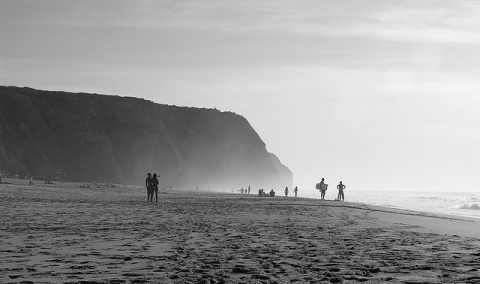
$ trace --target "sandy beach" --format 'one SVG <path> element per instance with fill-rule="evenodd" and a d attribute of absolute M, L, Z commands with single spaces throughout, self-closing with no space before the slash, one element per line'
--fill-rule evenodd
<path fill-rule="evenodd" d="M 79 188 L 79 184 L 28 185 L 24 182 L 0 185 L 0 283 L 359 283 L 480 283 L 480 220 L 460 218 L 369 206 L 353 203 L 288 197 L 258 197 L 254 195 L 191 192 L 175 190 L 161 191 L 158 203 L 147 203 L 145 190 L 140 188 L 109 187 Z"/>

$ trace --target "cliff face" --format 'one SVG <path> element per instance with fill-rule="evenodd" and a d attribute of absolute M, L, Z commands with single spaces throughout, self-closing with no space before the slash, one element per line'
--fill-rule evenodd
<path fill-rule="evenodd" d="M 292 173 L 289 169 L 289 168 L 282 164 L 280 160 L 275 154 L 271 153 L 269 153 L 272 164 L 275 169 L 279 174 L 282 179 L 283 184 L 285 184 L 285 186 L 289 186 L 289 188 L 292 188 L 292 183 L 293 177 Z"/>
<path fill-rule="evenodd" d="M 26 88 L 0 87 L 0 169 L 13 174 L 55 177 L 62 176 L 64 180 L 81 181 L 95 181 L 135 184 L 142 184 L 147 172 L 160 174 L 161 186 L 186 187 L 233 188 L 249 186 L 266 188 L 291 186 L 292 176 L 289 170 L 278 162 L 273 162 L 263 142 L 245 118 L 233 113 L 209 109 L 188 108 L 156 104 L 142 99 L 89 94 L 42 91 Z"/>

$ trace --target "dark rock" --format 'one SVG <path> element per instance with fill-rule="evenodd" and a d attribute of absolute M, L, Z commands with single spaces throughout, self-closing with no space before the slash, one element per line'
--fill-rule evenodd
<path fill-rule="evenodd" d="M 328 280 L 332 283 L 341 283 L 343 282 L 343 278 L 339 276 L 335 276 L 329 279 L 331 280 Z"/>
<path fill-rule="evenodd" d="M 143 275 L 141 273 L 127 272 L 125 273 L 123 273 L 122 276 L 134 277 L 138 277 Z"/>
<path fill-rule="evenodd" d="M 235 266 L 232 270 L 232 273 L 244 273 L 244 274 L 252 272 L 250 271 L 251 270 L 245 267 L 237 266 L 236 268 Z"/>
<path fill-rule="evenodd" d="M 255 279 L 266 280 L 270 280 L 270 276 L 263 274 L 253 274 L 251 277 Z"/>
<path fill-rule="evenodd" d="M 139 283 L 146 283 L 151 282 L 147 279 L 141 278 L 136 278 L 138 279 L 134 279 L 130 281 L 132 284 Z"/>

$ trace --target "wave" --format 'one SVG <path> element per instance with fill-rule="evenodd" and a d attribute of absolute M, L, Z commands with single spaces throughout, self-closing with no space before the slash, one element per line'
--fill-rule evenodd
<path fill-rule="evenodd" d="M 459 209 L 477 210 L 480 210 L 480 204 L 478 203 L 475 203 L 471 204 L 464 204 L 459 207 Z"/>
<path fill-rule="evenodd" d="M 426 200 L 438 200 L 443 201 L 452 200 L 450 199 L 445 197 L 435 196 L 421 196 L 417 197 L 411 197 L 415 199 Z"/>
<path fill-rule="evenodd" d="M 470 195 L 465 196 L 465 194 L 460 194 L 457 196 L 437 196 L 439 195 L 431 196 L 426 196 L 410 197 L 411 199 L 415 199 L 425 201 L 432 201 L 449 202 L 453 202 L 460 203 L 465 202 L 476 203 L 480 202 L 480 194 L 476 194 Z"/>
<path fill-rule="evenodd" d="M 480 201 L 480 194 L 476 194 L 472 196 L 471 199 L 476 201 Z"/>

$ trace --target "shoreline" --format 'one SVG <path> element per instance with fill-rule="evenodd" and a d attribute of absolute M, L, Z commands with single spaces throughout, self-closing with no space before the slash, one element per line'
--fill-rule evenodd
<path fill-rule="evenodd" d="M 473 222 L 479 222 L 480 218 L 467 216 L 418 210 L 398 207 L 385 205 L 376 205 L 363 202 L 348 201 L 340 201 L 332 199 L 319 200 L 321 198 L 300 196 L 298 197 L 278 195 L 273 198 L 268 196 L 264 197 L 259 197 L 257 193 L 245 194 L 241 194 L 236 192 L 232 193 L 227 191 L 203 190 L 199 190 L 183 188 L 177 188 L 169 189 L 163 188 L 159 191 L 164 194 L 177 193 L 181 194 L 218 195 L 224 195 L 230 197 L 235 197 L 240 198 L 245 197 L 252 198 L 254 197 L 269 200 L 295 200 L 295 202 L 303 201 L 310 202 L 318 202 L 309 206 L 322 206 L 323 203 L 328 206 L 333 206 L 329 203 L 336 204 L 345 204 L 337 206 L 342 207 L 383 212 L 384 213 L 393 213 L 402 215 L 406 215 L 453 220 Z M 117 190 L 134 190 L 132 196 L 141 195 L 146 191 L 141 186 L 127 185 L 124 186 L 116 184 L 116 187 L 105 186 L 103 182 L 86 188 L 81 187 L 85 183 L 75 182 L 57 182 L 45 184 L 38 181 L 32 186 L 28 184 L 28 180 L 6 178 L 0 186 L 25 186 L 24 190 L 30 187 L 53 188 L 61 189 L 74 188 L 81 190 L 103 190 L 108 189 Z"/>
<path fill-rule="evenodd" d="M 381 205 L 371 204 L 361 201 L 352 201 L 348 200 L 342 202 L 350 204 L 355 204 L 359 206 L 364 206 L 373 208 L 377 208 L 382 211 L 382 207 L 387 212 L 392 211 L 405 212 L 406 215 L 415 215 L 420 214 L 442 217 L 449 219 L 468 220 L 476 221 L 480 220 L 480 216 L 478 217 L 466 216 L 461 214 L 445 213 L 430 211 L 424 211 L 416 209 L 412 209 L 396 205 Z M 163 188 L 163 192 L 173 192 L 197 194 L 221 194 L 240 197 L 244 196 L 257 197 L 257 192 L 254 191 L 250 194 L 241 194 L 236 191 L 232 193 L 227 190 L 220 191 L 216 190 L 200 190 L 184 188 L 177 188 L 169 189 Z M 56 182 L 49 184 L 45 184 L 40 181 L 35 181 L 34 186 L 47 187 L 53 187 L 60 188 L 64 187 L 69 188 L 77 188 L 85 184 L 80 182 Z M 4 185 L 23 185 L 28 187 L 28 180 L 9 178 L 4 178 Z M 299 200 L 303 199 L 308 200 L 315 200 L 319 202 L 322 202 L 319 197 L 300 196 L 296 198 L 290 195 L 287 199 L 294 199 Z M 142 186 L 126 185 L 125 186 L 116 184 L 117 188 L 125 188 L 142 192 L 143 188 Z M 104 185 L 106 183 L 98 183 L 98 184 L 89 188 L 90 189 L 95 189 L 110 188 Z M 392 191 L 392 193 L 419 193 L 419 191 L 407 190 L 405 191 Z M 432 190 L 422 191 L 420 193 L 432 193 L 436 192 Z M 331 199 L 325 199 L 324 202 L 332 202 L 337 200 Z M 378 192 L 383 192 L 381 191 L 370 190 L 365 193 Z M 276 195 L 275 198 L 286 198 L 282 195 Z M 467 192 L 457 192 L 460 193 L 470 193 L 474 194 L 476 192 L 465 191 Z M 454 193 L 447 191 L 442 191 L 439 193 Z M 267 196 L 261 198 L 271 198 Z"/>

